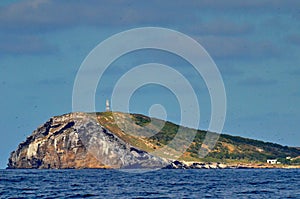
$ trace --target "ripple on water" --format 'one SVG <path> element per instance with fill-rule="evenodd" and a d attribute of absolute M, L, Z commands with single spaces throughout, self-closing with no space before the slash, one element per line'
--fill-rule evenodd
<path fill-rule="evenodd" d="M 1 198 L 79 198 L 162 198 L 256 198 L 260 197 L 269 198 L 300 198 L 299 188 L 300 186 L 300 170 L 282 170 L 278 169 L 272 170 L 263 169 L 255 170 L 234 170 L 229 169 L 227 170 L 162 170 L 146 173 L 129 173 L 112 170 L 31 170 L 0 170 L 0 192 Z"/>

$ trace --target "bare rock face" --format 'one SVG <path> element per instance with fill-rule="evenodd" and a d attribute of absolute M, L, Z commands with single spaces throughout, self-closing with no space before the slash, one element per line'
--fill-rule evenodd
<path fill-rule="evenodd" d="M 160 168 L 168 165 L 167 161 L 134 147 L 126 143 L 118 137 L 100 125 L 93 114 L 79 113 L 72 113 L 60 116 L 53 117 L 48 121 L 33 132 L 24 142 L 20 143 L 17 149 L 11 153 L 8 164 L 8 168 L 12 169 L 17 168 L 35 168 L 42 169 L 55 168 L 59 169 L 68 168 Z"/>

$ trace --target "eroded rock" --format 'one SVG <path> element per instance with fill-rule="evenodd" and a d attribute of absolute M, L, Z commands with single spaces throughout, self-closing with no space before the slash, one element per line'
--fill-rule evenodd
<path fill-rule="evenodd" d="M 20 143 L 17 149 L 11 153 L 8 164 L 8 168 L 36 168 L 41 169 L 54 168 L 58 169 L 69 168 L 160 168 L 166 166 L 167 161 L 136 148 L 126 143 L 118 137 L 100 125 L 96 119 L 92 114 L 78 113 L 71 113 L 61 116 L 57 116 L 52 118 L 32 133 L 24 142 Z"/>

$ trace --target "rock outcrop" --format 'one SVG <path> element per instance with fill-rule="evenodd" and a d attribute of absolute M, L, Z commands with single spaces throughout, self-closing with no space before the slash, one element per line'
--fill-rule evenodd
<path fill-rule="evenodd" d="M 223 164 L 221 163 L 211 163 L 193 162 L 189 162 L 179 161 L 177 160 L 172 162 L 167 166 L 164 168 L 169 169 L 219 169 L 234 168 L 238 168 L 233 166 Z"/>
<path fill-rule="evenodd" d="M 95 115 L 83 113 L 71 113 L 61 116 L 53 117 L 48 121 L 33 132 L 24 142 L 20 143 L 17 149 L 11 153 L 8 164 L 8 168 L 12 169 L 17 168 L 31 168 L 46 169 L 51 168 L 55 169 L 72 168 L 158 168 L 165 167 L 168 163 L 166 160 L 152 155 L 144 151 L 130 145 L 99 124 Z"/>

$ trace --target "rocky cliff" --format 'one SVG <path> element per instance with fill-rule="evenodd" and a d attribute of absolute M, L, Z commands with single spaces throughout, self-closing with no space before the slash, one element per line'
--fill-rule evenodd
<path fill-rule="evenodd" d="M 40 169 L 55 168 L 59 169 L 64 168 L 160 168 L 167 165 L 167 161 L 161 158 L 152 156 L 148 153 L 133 146 L 125 142 L 117 136 L 99 124 L 96 116 L 92 114 L 80 113 L 72 113 L 61 116 L 53 117 L 48 121 L 33 132 L 24 142 L 20 143 L 16 151 L 13 151 L 9 159 L 8 168 L 38 168 Z"/>

